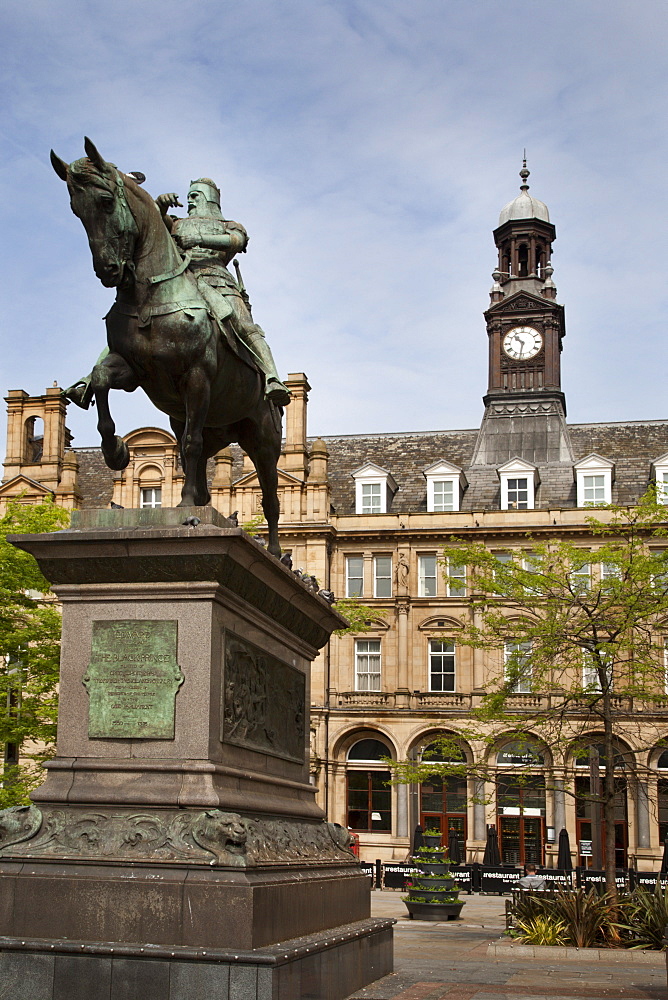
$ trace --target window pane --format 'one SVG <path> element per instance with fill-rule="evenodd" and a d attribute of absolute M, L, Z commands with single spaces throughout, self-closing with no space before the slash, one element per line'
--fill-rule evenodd
<path fill-rule="evenodd" d="M 507 490 L 508 504 L 508 509 L 528 509 L 528 478 L 509 478 Z"/>
<path fill-rule="evenodd" d="M 363 739 L 354 744 L 350 749 L 348 753 L 348 760 L 361 760 L 365 761 L 372 760 L 379 760 L 390 755 L 389 749 L 381 741 L 374 739 Z"/>
<path fill-rule="evenodd" d="M 380 645 L 380 640 L 356 640 L 355 644 L 356 662 L 356 691 L 380 691 L 381 668 Z"/>
<path fill-rule="evenodd" d="M 433 482 L 434 511 L 450 511 L 454 510 L 454 484 L 452 480 Z"/>
<path fill-rule="evenodd" d="M 141 489 L 141 508 L 156 508 L 161 507 L 161 488 L 155 488 L 145 488 Z"/>
<path fill-rule="evenodd" d="M 423 555 L 419 557 L 419 575 L 418 594 L 422 597 L 431 597 L 436 596 L 436 578 L 437 558 L 433 555 Z"/>
<path fill-rule="evenodd" d="M 346 562 L 346 597 L 360 597 L 363 593 L 363 557 L 356 557 L 347 557 Z"/>
<path fill-rule="evenodd" d="M 374 597 L 390 597 L 392 593 L 392 582 L 391 578 L 392 572 L 392 558 L 389 556 L 377 556 L 374 561 L 375 576 L 374 589 Z"/>
<path fill-rule="evenodd" d="M 381 483 L 372 483 L 370 484 L 362 484 L 362 513 L 381 513 Z"/>
<path fill-rule="evenodd" d="M 584 503 L 601 502 L 605 502 L 605 476 L 601 475 L 585 475 L 583 478 Z"/>
<path fill-rule="evenodd" d="M 453 597 L 460 597 L 465 595 L 466 591 L 466 566 L 453 564 L 451 561 L 448 561 L 448 596 Z"/>
<path fill-rule="evenodd" d="M 430 675 L 430 691 L 455 691 L 455 647 L 452 641 L 430 640 L 429 645 Z"/>
<path fill-rule="evenodd" d="M 505 679 L 512 682 L 511 689 L 513 693 L 531 693 L 531 665 L 530 661 L 531 647 L 531 642 L 514 643 L 510 642 L 505 644 Z"/>

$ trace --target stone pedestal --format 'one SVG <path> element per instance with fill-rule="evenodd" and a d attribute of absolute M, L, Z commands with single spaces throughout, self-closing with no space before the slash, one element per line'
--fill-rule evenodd
<path fill-rule="evenodd" d="M 347 832 L 325 821 L 308 774 L 309 665 L 342 619 L 266 550 L 211 509 L 81 511 L 68 531 L 12 539 L 35 556 L 64 608 L 57 757 L 47 765 L 47 780 L 33 795 L 33 805 L 0 813 L 0 978 L 15 999 L 50 1000 L 103 997 L 108 1000 L 195 1000 L 200 997 L 252 1000 L 338 999 L 392 970 L 391 922 L 369 918 L 369 884 L 347 846 Z M 195 527 L 182 524 L 188 515 L 200 518 Z"/>

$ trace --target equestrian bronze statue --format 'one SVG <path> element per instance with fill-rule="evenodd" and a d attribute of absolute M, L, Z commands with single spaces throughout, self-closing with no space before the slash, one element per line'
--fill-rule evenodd
<path fill-rule="evenodd" d="M 238 252 L 244 252 L 248 238 L 242 225 L 222 218 L 219 189 L 208 177 L 192 182 L 188 195 L 188 217 L 180 220 L 168 214 L 168 209 L 179 204 L 176 194 L 160 195 L 156 201 L 140 186 L 141 175 L 126 174 L 104 159 L 89 138 L 84 142 L 86 157 L 68 164 L 51 151 L 51 161 L 58 176 L 67 183 L 72 210 L 81 219 L 89 239 L 95 272 L 104 286 L 117 288 L 116 298 L 106 318 L 107 346 L 90 374 L 66 391 L 67 396 L 85 409 L 95 399 L 104 458 L 110 469 L 125 469 L 130 458 L 126 444 L 116 433 L 108 402 L 109 389 L 133 391 L 140 386 L 158 409 L 167 414 L 178 441 L 185 478 L 180 506 L 203 506 L 210 502 L 206 476 L 206 460 L 231 442 L 238 442 L 254 463 L 262 491 L 262 506 L 268 526 L 268 550 L 279 556 L 278 529 L 277 464 L 281 448 L 282 408 L 291 397 L 279 377 L 262 329 L 253 322 L 247 295 L 237 269 L 237 281 L 226 267 Z"/>

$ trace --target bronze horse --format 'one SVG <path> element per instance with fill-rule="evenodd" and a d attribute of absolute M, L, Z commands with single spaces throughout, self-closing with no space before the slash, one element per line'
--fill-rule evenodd
<path fill-rule="evenodd" d="M 231 442 L 238 442 L 254 463 L 262 491 L 262 506 L 268 526 L 268 550 L 280 557 L 278 534 L 277 464 L 281 447 L 282 409 L 264 398 L 264 376 L 234 352 L 212 317 L 180 255 L 152 198 L 130 177 L 105 160 L 87 137 L 84 144 L 87 157 L 68 164 L 51 151 L 51 162 L 58 176 L 67 183 L 73 213 L 82 221 L 90 243 L 95 273 L 105 287 L 117 287 L 116 299 L 106 319 L 109 354 L 93 369 L 91 387 L 98 410 L 98 424 L 104 458 L 110 469 L 125 469 L 130 458 L 126 444 L 116 433 L 107 398 L 110 389 L 133 391 L 140 386 L 158 409 L 167 414 L 178 441 L 185 478 L 180 506 L 202 506 L 211 502 L 206 479 L 206 460 Z"/>

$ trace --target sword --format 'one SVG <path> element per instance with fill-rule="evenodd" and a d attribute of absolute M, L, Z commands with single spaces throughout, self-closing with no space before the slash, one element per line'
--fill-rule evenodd
<path fill-rule="evenodd" d="M 233 262 L 237 277 L 237 284 L 242 298 L 247 308 L 252 317 L 252 310 L 250 300 L 241 273 L 239 265 L 235 258 Z"/>

